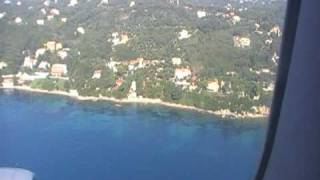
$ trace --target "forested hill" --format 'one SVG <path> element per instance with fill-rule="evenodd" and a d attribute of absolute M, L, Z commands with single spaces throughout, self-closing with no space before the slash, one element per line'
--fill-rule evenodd
<path fill-rule="evenodd" d="M 146 0 L 43 0 L 29 0 L 25 1 L 13 0 L 0 0 L 0 75 L 17 74 L 14 84 L 27 85 L 35 88 L 54 89 L 68 91 L 72 89 L 77 90 L 81 95 L 98 96 L 111 96 L 119 98 L 135 97 L 158 98 L 166 101 L 195 106 L 204 109 L 217 110 L 227 109 L 237 113 L 258 111 L 259 107 L 269 106 L 278 62 L 279 49 L 286 4 L 284 0 Z M 42 76 L 47 73 L 47 77 Z"/>

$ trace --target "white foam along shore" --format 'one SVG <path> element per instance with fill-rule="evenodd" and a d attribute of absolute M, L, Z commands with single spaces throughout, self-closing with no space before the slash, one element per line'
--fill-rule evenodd
<path fill-rule="evenodd" d="M 170 107 L 183 109 L 197 111 L 197 112 L 213 114 L 217 116 L 223 117 L 240 118 L 251 118 L 249 119 L 258 118 L 264 118 L 268 116 L 264 114 L 251 113 L 241 114 L 234 113 L 227 110 L 223 110 L 217 111 L 207 110 L 190 106 L 179 104 L 172 103 L 168 102 L 165 102 L 160 99 L 142 98 L 118 99 L 111 97 L 99 96 L 101 97 L 86 96 L 82 96 L 73 94 L 68 92 L 55 90 L 52 91 L 40 89 L 35 89 L 28 86 L 14 86 L 12 87 L 0 87 L 0 89 L 10 89 L 26 91 L 33 92 L 48 94 L 52 94 L 66 96 L 82 101 L 97 101 L 101 100 L 105 101 L 109 101 L 117 103 L 131 103 L 152 104 L 156 104 L 165 106 Z"/>

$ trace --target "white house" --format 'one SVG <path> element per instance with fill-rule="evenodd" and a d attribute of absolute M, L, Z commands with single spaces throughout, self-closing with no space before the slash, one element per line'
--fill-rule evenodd
<path fill-rule="evenodd" d="M 33 68 L 36 64 L 37 63 L 37 59 L 34 59 L 29 56 L 28 56 L 26 57 L 25 57 L 23 65 L 23 67 L 27 67 L 28 68 L 33 69 Z"/>
<path fill-rule="evenodd" d="M 93 74 L 92 79 L 100 79 L 102 74 L 102 70 L 95 70 Z"/>
<path fill-rule="evenodd" d="M 173 58 L 172 59 L 172 64 L 175 65 L 181 65 L 182 61 L 181 58 L 175 57 Z"/>
<path fill-rule="evenodd" d="M 237 73 L 234 71 L 229 71 L 225 73 L 227 74 L 225 75 L 231 76 L 235 76 Z"/>
<path fill-rule="evenodd" d="M 60 11 L 57 9 L 54 8 L 50 10 L 50 14 L 56 16 L 60 15 Z"/>
<path fill-rule="evenodd" d="M 50 21 L 54 19 L 54 15 L 48 15 L 47 18 L 48 21 Z"/>
<path fill-rule="evenodd" d="M 59 50 L 57 53 L 57 56 L 62 60 L 63 60 L 68 56 L 68 52 L 63 50 Z"/>
<path fill-rule="evenodd" d="M 62 43 L 57 42 L 56 45 L 56 50 L 59 50 L 63 48 L 63 47 Z"/>
<path fill-rule="evenodd" d="M 78 0 L 70 0 L 69 5 L 68 3 L 68 7 L 72 7 L 78 4 Z"/>
<path fill-rule="evenodd" d="M 0 65 L 0 70 L 3 69 L 8 66 L 6 62 L 2 62 L 1 60 Z"/>
<path fill-rule="evenodd" d="M 130 2 L 129 6 L 132 7 L 134 7 L 136 5 L 135 1 L 130 1 Z"/>
<path fill-rule="evenodd" d="M 207 16 L 207 15 L 206 11 L 198 10 L 197 13 L 198 18 L 203 18 Z"/>
<path fill-rule="evenodd" d="M 216 78 L 215 80 L 208 83 L 207 88 L 208 91 L 216 93 L 219 91 L 220 85 L 219 87 L 219 82 Z"/>
<path fill-rule="evenodd" d="M 178 68 L 176 69 L 175 70 L 175 79 L 179 79 L 180 80 L 191 76 L 192 74 L 191 70 L 188 68 Z"/>
<path fill-rule="evenodd" d="M 46 50 L 45 48 L 40 48 L 36 50 L 35 54 L 35 58 L 38 59 L 39 57 L 40 56 L 45 54 Z"/>
<path fill-rule="evenodd" d="M 7 13 L 6 12 L 2 12 L 1 14 L 0 12 L 0 19 L 4 18 L 5 17 Z"/>
<path fill-rule="evenodd" d="M 116 73 L 117 71 L 117 67 L 116 66 L 122 63 L 116 61 L 112 61 L 111 59 L 111 61 L 107 63 L 107 67 L 112 70 L 112 71 Z"/>
<path fill-rule="evenodd" d="M 50 7 L 50 0 L 46 0 L 43 4 L 48 7 L 49 5 Z"/>
<path fill-rule="evenodd" d="M 45 22 L 43 19 L 38 19 L 37 21 L 36 19 L 36 24 L 40 26 L 43 26 Z"/>
<path fill-rule="evenodd" d="M 21 19 L 23 18 L 17 17 L 14 19 L 14 22 L 17 24 L 21 24 L 23 20 Z"/>
<path fill-rule="evenodd" d="M 81 34 L 85 34 L 85 31 L 83 27 L 78 27 L 76 30 L 77 32 Z"/>
<path fill-rule="evenodd" d="M 183 29 L 180 33 L 179 31 L 179 35 L 178 39 L 180 40 L 187 39 L 191 37 L 191 33 L 190 35 L 189 32 L 187 30 Z"/>
<path fill-rule="evenodd" d="M 240 16 L 233 16 L 231 21 L 232 21 L 233 24 L 236 24 L 240 22 L 241 20 Z"/>
<path fill-rule="evenodd" d="M 67 23 L 65 22 L 67 22 L 67 18 L 66 17 L 62 17 L 64 18 L 61 18 L 61 22 Z"/>

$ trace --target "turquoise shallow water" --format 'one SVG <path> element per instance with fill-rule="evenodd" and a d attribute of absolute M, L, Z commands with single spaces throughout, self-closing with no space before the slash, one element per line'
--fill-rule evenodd
<path fill-rule="evenodd" d="M 126 104 L 120 107 L 108 102 L 81 102 L 60 96 L 35 94 L 18 91 L 0 91 L 0 167 L 5 166 L 25 168 L 34 172 L 38 180 L 210 180 L 250 180 L 254 176 L 262 150 L 266 130 L 267 122 L 255 120 L 246 121 L 228 120 L 222 120 L 211 115 L 153 105 Z"/>

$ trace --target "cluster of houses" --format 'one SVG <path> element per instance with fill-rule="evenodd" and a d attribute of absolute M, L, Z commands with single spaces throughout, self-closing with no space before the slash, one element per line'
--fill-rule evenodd
<path fill-rule="evenodd" d="M 115 73 L 119 72 L 118 71 L 118 66 L 122 65 L 128 67 L 128 72 L 131 73 L 139 69 L 145 68 L 149 66 L 153 66 L 165 63 L 165 61 L 163 60 L 146 60 L 143 58 L 139 58 L 130 60 L 122 61 L 115 61 L 111 58 L 109 62 L 107 62 L 106 67 L 110 69 Z"/>
<path fill-rule="evenodd" d="M 236 10 L 229 2 L 228 4 L 224 6 L 224 10 L 220 12 L 216 12 L 215 16 L 217 17 L 221 17 L 232 23 L 234 25 L 238 24 L 239 22 L 240 24 L 241 18 L 240 16 L 236 14 Z M 237 11 L 241 12 L 240 10 Z"/>
<path fill-rule="evenodd" d="M 68 71 L 67 69 L 67 65 L 62 63 L 50 64 L 47 60 L 43 60 L 39 62 L 39 58 L 48 52 L 53 53 L 57 53 L 57 56 L 62 59 L 66 58 L 68 49 L 63 47 L 61 43 L 53 41 L 49 41 L 44 43 L 42 48 L 40 48 L 35 51 L 35 55 L 29 55 L 25 56 L 22 67 L 28 69 L 33 70 L 33 73 L 18 72 L 17 74 L 13 75 L 7 75 L 3 76 L 3 80 L 2 85 L 5 87 L 11 87 L 14 83 L 15 78 L 18 84 L 22 84 L 39 79 L 54 78 L 63 79 L 67 80 L 68 79 L 67 75 Z M 4 62 L 0 62 L 0 70 L 8 66 L 5 62 Z"/>
<path fill-rule="evenodd" d="M 182 89 L 188 89 L 189 91 L 193 91 L 197 89 L 198 88 L 197 83 L 197 76 L 193 74 L 192 69 L 188 66 L 184 66 L 182 63 L 182 59 L 178 57 L 175 57 L 171 59 L 172 63 L 175 68 L 174 74 L 174 78 L 172 80 L 176 85 L 182 87 Z M 219 93 L 222 87 L 227 86 L 231 89 L 231 83 L 227 83 L 221 80 L 216 79 L 212 79 L 214 80 L 209 80 L 206 89 L 208 92 L 215 93 Z"/>

